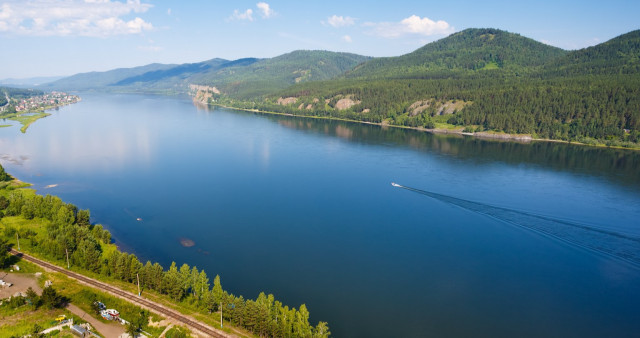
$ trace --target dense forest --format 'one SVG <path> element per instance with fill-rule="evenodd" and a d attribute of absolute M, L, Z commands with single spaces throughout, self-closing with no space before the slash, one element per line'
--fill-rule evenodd
<path fill-rule="evenodd" d="M 512 33 L 494 29 L 468 29 L 427 45 L 409 54 L 398 57 L 373 59 L 356 67 L 342 76 L 331 80 L 302 83 L 269 95 L 246 98 L 227 93 L 218 97 L 211 103 L 298 115 L 322 116 L 414 127 L 433 128 L 443 124 L 465 127 L 467 132 L 488 131 L 531 135 L 536 138 L 576 141 L 591 144 L 602 143 L 613 146 L 637 147 L 640 139 L 640 31 L 631 32 L 599 45 L 571 52 L 561 50 Z M 335 104 L 342 99 L 352 100 L 352 104 L 344 108 Z M 438 107 L 454 106 L 459 101 L 464 102 L 449 112 Z M 284 104 L 281 98 L 289 98 Z"/>
<path fill-rule="evenodd" d="M 260 336 L 283 337 L 326 337 L 330 335 L 327 323 L 319 322 L 315 327 L 309 324 L 309 312 L 304 304 L 297 309 L 288 307 L 275 299 L 273 295 L 261 293 L 255 300 L 234 295 L 222 289 L 220 277 L 216 275 L 212 282 L 204 270 L 184 264 L 179 267 L 174 261 L 167 270 L 159 264 L 148 261 L 144 264 L 133 254 L 124 253 L 113 249 L 110 232 L 99 225 L 91 224 L 89 210 L 80 210 L 75 206 L 64 202 L 57 197 L 49 195 L 41 196 L 30 190 L 8 188 L 6 185 L 0 192 L 0 217 L 27 220 L 20 226 L 3 225 L 0 236 L 6 239 L 15 239 L 17 233 L 21 241 L 22 248 L 36 253 L 53 261 L 64 262 L 68 252 L 69 261 L 75 267 L 98 274 L 107 279 L 114 279 L 131 283 L 136 283 L 136 275 L 139 275 L 141 286 L 146 290 L 152 290 L 160 294 L 166 295 L 174 301 L 183 303 L 204 313 L 220 316 L 213 313 L 221 310 L 226 321 Z M 0 165 L 0 174 L 5 172 Z M 5 180 L 11 179 L 5 173 Z"/>

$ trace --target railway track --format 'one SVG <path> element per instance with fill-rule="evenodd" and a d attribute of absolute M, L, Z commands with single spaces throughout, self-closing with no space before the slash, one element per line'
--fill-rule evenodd
<path fill-rule="evenodd" d="M 189 318 L 174 310 L 169 309 L 159 304 L 101 282 L 96 280 L 74 272 L 66 270 L 60 267 L 45 261 L 33 257 L 15 250 L 11 249 L 11 254 L 50 270 L 65 274 L 67 276 L 75 279 L 89 285 L 116 295 L 134 303 L 136 303 L 153 311 L 178 321 L 188 327 L 207 335 L 209 337 L 215 337 L 226 338 L 231 336 L 223 332 L 221 332 L 207 325 Z"/>

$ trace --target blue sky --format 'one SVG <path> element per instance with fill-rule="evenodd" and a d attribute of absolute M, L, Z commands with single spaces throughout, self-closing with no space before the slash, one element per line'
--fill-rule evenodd
<path fill-rule="evenodd" d="M 384 0 L 374 1 L 214 1 L 92 0 L 0 0 L 0 79 L 66 75 L 91 71 L 102 71 L 122 67 L 130 67 L 154 63 L 174 63 L 197 62 L 214 58 L 271 57 L 299 49 L 314 49 L 348 52 L 372 56 L 396 56 L 412 51 L 427 43 L 467 28 L 497 28 L 520 34 L 548 44 L 566 49 L 577 49 L 597 44 L 640 27 L 640 1 L 541 1 L 522 3 L 515 1 L 434 1 Z"/>

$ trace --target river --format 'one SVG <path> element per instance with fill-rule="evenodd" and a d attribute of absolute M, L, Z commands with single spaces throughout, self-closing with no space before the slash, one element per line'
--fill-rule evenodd
<path fill-rule="evenodd" d="M 581 337 L 633 337 L 640 329 L 640 152 L 541 142 L 520 144 L 340 122 L 276 116 L 194 106 L 190 99 L 139 95 L 81 93 L 82 102 L 53 111 L 53 115 L 34 123 L 24 135 L 17 127 L 0 128 L 0 161 L 8 172 L 33 185 L 39 193 L 57 195 L 66 201 L 91 210 L 92 220 L 109 228 L 118 247 L 168 267 L 174 261 L 205 269 L 211 280 L 218 273 L 226 290 L 254 299 L 263 290 L 290 306 L 308 305 L 313 325 L 326 320 L 335 337 L 466 337 L 471 336 L 516 337 L 566 336 Z"/>

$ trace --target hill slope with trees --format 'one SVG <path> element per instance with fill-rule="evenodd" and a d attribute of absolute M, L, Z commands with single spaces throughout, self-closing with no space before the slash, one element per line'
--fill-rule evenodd
<path fill-rule="evenodd" d="M 397 57 L 373 59 L 358 66 L 341 77 L 330 80 L 298 84 L 265 98 L 255 97 L 250 100 L 240 100 L 232 95 L 220 98 L 219 103 L 239 107 L 293 114 L 341 118 L 394 125 L 426 128 L 458 126 L 468 132 L 527 134 L 537 138 L 637 147 L 640 140 L 640 78 L 638 71 L 640 31 L 634 31 L 593 47 L 568 52 L 507 32 L 494 29 L 468 29 L 427 45 L 409 54 Z M 340 105 L 346 99 L 350 104 Z"/>

